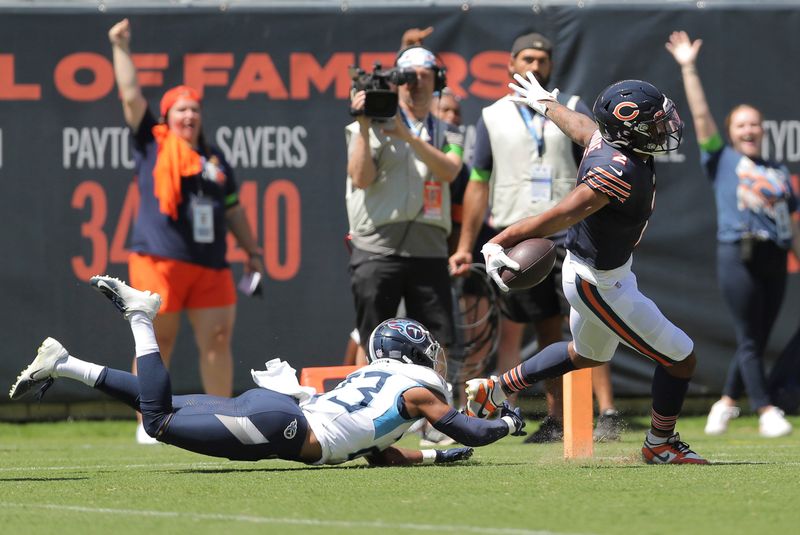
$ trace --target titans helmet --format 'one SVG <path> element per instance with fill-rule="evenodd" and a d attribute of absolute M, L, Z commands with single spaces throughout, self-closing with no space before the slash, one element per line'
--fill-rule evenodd
<path fill-rule="evenodd" d="M 446 369 L 444 354 L 440 345 L 423 325 L 417 321 L 405 318 L 393 318 L 383 322 L 374 329 L 369 338 L 367 360 L 370 364 L 379 359 L 391 359 L 406 363 L 413 364 L 433 369 L 444 376 Z"/>
<path fill-rule="evenodd" d="M 635 152 L 650 155 L 666 153 L 677 149 L 681 141 L 683 125 L 673 102 L 652 84 L 639 80 L 624 80 L 610 85 L 599 94 L 593 106 L 593 113 L 602 136 L 609 144 L 618 148 L 626 148 Z"/>

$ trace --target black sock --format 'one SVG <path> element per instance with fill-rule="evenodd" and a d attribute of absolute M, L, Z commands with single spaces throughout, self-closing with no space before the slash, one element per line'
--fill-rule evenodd
<path fill-rule="evenodd" d="M 541 380 L 558 377 L 576 369 L 569 356 L 568 347 L 569 342 L 558 342 L 545 348 L 535 355 L 518 366 L 504 373 L 500 379 L 501 388 L 508 394 L 522 390 Z"/>
<path fill-rule="evenodd" d="M 655 371 L 652 383 L 652 420 L 651 424 L 654 430 L 673 435 L 678 416 L 681 410 L 688 388 L 690 380 L 676 377 L 669 374 L 664 367 L 658 366 Z"/>

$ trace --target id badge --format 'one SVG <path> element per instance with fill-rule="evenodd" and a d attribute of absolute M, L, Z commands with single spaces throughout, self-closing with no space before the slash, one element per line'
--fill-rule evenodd
<path fill-rule="evenodd" d="M 214 220 L 213 205 L 211 201 L 201 197 L 194 197 L 192 204 L 193 238 L 196 243 L 214 243 Z"/>
<path fill-rule="evenodd" d="M 779 240 L 789 240 L 792 236 L 791 217 L 789 213 L 788 206 L 784 199 L 774 204 L 774 210 L 777 236 Z"/>
<path fill-rule="evenodd" d="M 442 215 L 442 182 L 430 181 L 430 180 L 425 182 L 424 188 L 423 207 L 423 218 L 428 219 L 441 219 Z"/>
<path fill-rule="evenodd" d="M 553 171 L 551 165 L 541 164 L 534 164 L 531 168 L 531 200 L 535 202 L 542 201 L 550 201 L 552 198 L 552 179 Z"/>

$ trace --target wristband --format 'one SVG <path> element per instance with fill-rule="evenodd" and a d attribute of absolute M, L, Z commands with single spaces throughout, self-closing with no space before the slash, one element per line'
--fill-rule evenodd
<path fill-rule="evenodd" d="M 509 416 L 504 416 L 501 418 L 507 425 L 509 430 L 509 434 L 511 434 L 516 431 L 516 425 L 513 419 Z"/>
<path fill-rule="evenodd" d="M 421 450 L 422 456 L 422 464 L 432 464 L 436 462 L 437 454 L 436 450 L 430 449 Z"/>

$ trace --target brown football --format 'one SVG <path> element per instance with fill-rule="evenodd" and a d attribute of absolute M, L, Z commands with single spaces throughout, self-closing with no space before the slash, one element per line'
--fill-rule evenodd
<path fill-rule="evenodd" d="M 500 273 L 502 281 L 512 290 L 528 289 L 542 282 L 553 268 L 556 258 L 556 249 L 553 241 L 543 238 L 531 238 L 523 241 L 506 251 L 507 256 L 520 264 L 519 272 L 508 268 L 501 268 Z"/>

